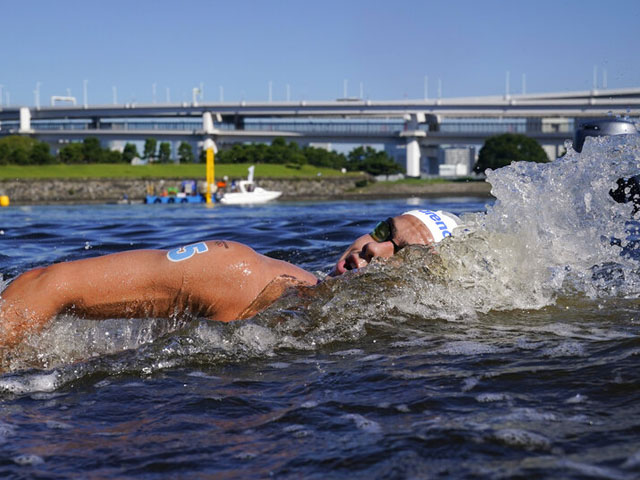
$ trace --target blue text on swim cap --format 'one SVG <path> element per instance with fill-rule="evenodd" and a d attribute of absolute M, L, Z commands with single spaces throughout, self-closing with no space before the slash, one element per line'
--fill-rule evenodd
<path fill-rule="evenodd" d="M 421 210 L 419 211 L 428 216 L 432 220 L 433 220 L 438 227 L 441 231 L 443 237 L 452 236 L 452 233 L 449 231 L 447 226 L 440 216 L 436 212 L 429 210 Z"/>

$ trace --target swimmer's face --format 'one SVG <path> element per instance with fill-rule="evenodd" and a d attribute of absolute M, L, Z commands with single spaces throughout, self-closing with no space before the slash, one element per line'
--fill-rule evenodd
<path fill-rule="evenodd" d="M 332 273 L 333 276 L 341 275 L 346 271 L 365 267 L 376 257 L 388 258 L 394 255 L 399 250 L 409 245 L 426 245 L 434 243 L 433 236 L 423 223 L 412 215 L 402 215 L 388 219 L 390 230 L 389 238 L 384 241 L 376 241 L 370 233 L 360 237 L 345 251 L 336 264 Z"/>

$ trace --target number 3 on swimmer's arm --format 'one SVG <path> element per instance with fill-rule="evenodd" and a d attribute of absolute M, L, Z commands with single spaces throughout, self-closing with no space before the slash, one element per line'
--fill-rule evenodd
<path fill-rule="evenodd" d="M 167 259 L 173 262 L 178 262 L 189 259 L 196 254 L 204 253 L 208 251 L 208 248 L 205 242 L 200 242 L 188 245 L 169 250 L 167 253 Z"/>

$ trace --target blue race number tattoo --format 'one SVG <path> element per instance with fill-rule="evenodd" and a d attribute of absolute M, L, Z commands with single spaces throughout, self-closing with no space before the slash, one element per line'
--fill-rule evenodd
<path fill-rule="evenodd" d="M 203 242 L 199 242 L 194 244 L 188 245 L 170 250 L 167 253 L 167 257 L 170 261 L 174 262 L 178 262 L 189 259 L 196 254 L 204 253 L 208 251 L 207 245 Z"/>

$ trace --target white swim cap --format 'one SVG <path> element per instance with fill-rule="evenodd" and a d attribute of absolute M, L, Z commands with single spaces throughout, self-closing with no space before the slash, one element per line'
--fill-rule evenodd
<path fill-rule="evenodd" d="M 427 228 L 431 233 L 436 243 L 442 241 L 445 237 L 452 236 L 453 231 L 459 224 L 459 219 L 455 215 L 441 211 L 421 210 L 413 210 L 402 213 L 404 215 L 411 215 L 420 220 Z"/>

